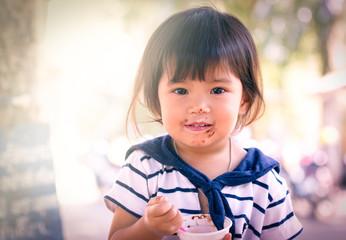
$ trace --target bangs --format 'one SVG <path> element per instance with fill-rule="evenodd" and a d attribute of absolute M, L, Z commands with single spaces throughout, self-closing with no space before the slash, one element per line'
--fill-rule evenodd
<path fill-rule="evenodd" d="M 210 25 L 203 24 L 202 26 L 193 25 L 191 26 L 184 26 L 178 34 L 174 35 L 168 43 L 168 46 L 162 61 L 163 69 L 167 70 L 170 76 L 172 76 L 171 81 L 176 82 L 182 81 L 188 78 L 193 79 L 205 80 L 206 73 L 212 73 L 216 67 L 223 63 L 227 62 L 227 55 L 215 35 L 217 31 Z"/>
<path fill-rule="evenodd" d="M 243 30 L 242 26 L 238 26 L 239 22 L 235 19 L 229 19 L 229 15 L 221 15 L 207 9 L 207 10 L 193 13 L 184 19 L 184 23 L 179 23 L 179 18 L 170 26 L 166 26 L 165 45 L 161 49 L 161 59 L 162 69 L 166 70 L 172 82 L 178 82 L 183 81 L 188 78 L 193 80 L 198 79 L 204 81 L 207 75 L 214 73 L 215 69 L 219 67 L 226 68 L 239 78 L 245 75 L 241 73 L 247 70 L 240 68 L 245 66 L 244 60 L 249 59 L 244 54 L 244 44 L 239 43 L 239 38 L 241 34 L 237 33 L 239 29 Z"/>
<path fill-rule="evenodd" d="M 182 82 L 188 79 L 194 80 L 205 81 L 208 76 L 213 76 L 215 69 L 220 67 L 225 69 L 229 69 L 229 65 L 225 58 L 223 58 L 220 56 L 215 56 L 207 55 L 205 51 L 197 55 L 190 52 L 190 54 L 185 52 L 183 57 L 181 57 L 180 53 L 175 53 L 172 55 L 167 55 L 167 58 L 162 62 L 164 71 L 166 71 L 168 76 L 170 77 L 170 81 L 175 83 L 178 82 Z"/>

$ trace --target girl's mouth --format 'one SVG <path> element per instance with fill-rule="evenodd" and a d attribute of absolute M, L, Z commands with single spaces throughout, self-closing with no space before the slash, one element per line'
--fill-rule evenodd
<path fill-rule="evenodd" d="M 185 129 L 186 128 L 191 131 L 204 131 L 209 130 L 212 126 L 211 124 L 203 123 L 195 123 L 191 124 L 185 125 Z"/>

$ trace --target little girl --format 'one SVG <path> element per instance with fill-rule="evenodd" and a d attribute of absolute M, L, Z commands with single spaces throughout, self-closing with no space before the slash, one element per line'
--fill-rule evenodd
<path fill-rule="evenodd" d="M 234 222 L 230 230 L 232 239 L 264 239 L 279 240 L 296 238 L 302 230 L 301 225 L 294 214 L 288 189 L 285 180 L 279 176 L 279 163 L 263 154 L 260 150 L 254 148 L 242 149 L 233 139 L 235 133 L 255 120 L 262 114 L 263 104 L 260 69 L 255 44 L 247 28 L 234 16 L 220 12 L 210 7 L 203 7 L 192 9 L 175 14 L 162 23 L 151 37 L 146 48 L 137 74 L 132 102 L 129 113 L 136 126 L 136 107 L 142 94 L 143 104 L 149 109 L 156 121 L 161 122 L 168 134 L 131 147 L 127 152 L 125 164 L 122 168 L 114 185 L 105 197 L 106 206 L 115 213 L 109 233 L 109 239 L 162 239 L 175 234 L 182 224 L 182 216 L 192 214 L 209 213 L 217 228 L 221 230 L 225 215 Z M 230 238 L 228 233 L 224 239 Z"/>

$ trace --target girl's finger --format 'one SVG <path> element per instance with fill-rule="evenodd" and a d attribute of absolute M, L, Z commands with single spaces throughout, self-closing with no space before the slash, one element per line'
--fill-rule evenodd
<path fill-rule="evenodd" d="M 223 240 L 231 240 L 231 235 L 232 234 L 228 233 L 225 235 Z"/>
<path fill-rule="evenodd" d="M 149 214 L 154 217 L 159 217 L 165 214 L 171 210 L 173 206 L 170 202 L 166 201 L 162 201 L 160 202 L 156 202 L 155 204 L 147 206 L 146 210 L 148 214 Z"/>
<path fill-rule="evenodd" d="M 158 197 L 151 198 L 148 203 L 147 206 L 151 206 L 162 202 L 166 202 L 169 200 L 165 197 L 161 196 L 156 196 Z"/>

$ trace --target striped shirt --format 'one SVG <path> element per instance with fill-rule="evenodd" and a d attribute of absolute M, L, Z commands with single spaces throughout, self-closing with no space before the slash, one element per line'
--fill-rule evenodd
<path fill-rule="evenodd" d="M 226 185 L 221 192 L 226 198 L 232 210 L 234 216 L 236 229 L 235 230 L 234 239 L 294 239 L 302 230 L 302 226 L 294 214 L 288 189 L 285 180 L 273 169 L 266 174 L 251 182 L 232 187 Z M 183 175 L 174 167 L 163 164 L 141 150 L 134 150 L 127 158 L 126 162 L 119 173 L 116 182 L 110 190 L 105 196 L 105 201 L 106 205 L 110 210 L 114 211 L 117 205 L 131 214 L 139 218 L 144 215 L 145 208 L 150 198 L 157 196 L 165 196 L 184 215 L 201 213 L 201 208 L 198 196 L 198 189 Z"/>

